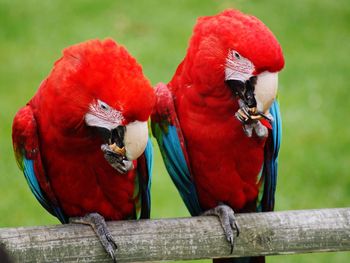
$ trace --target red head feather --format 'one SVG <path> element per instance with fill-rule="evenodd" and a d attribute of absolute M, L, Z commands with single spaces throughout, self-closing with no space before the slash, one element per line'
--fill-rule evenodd
<path fill-rule="evenodd" d="M 95 100 L 101 100 L 122 113 L 123 117 L 129 122 L 136 120 L 143 121 L 147 120 L 153 107 L 155 100 L 155 96 L 152 88 L 149 82 L 143 74 L 141 67 L 125 48 L 119 45 L 110 39 L 102 41 L 98 40 L 92 40 L 68 47 L 63 52 L 63 57 L 56 61 L 52 71 L 42 86 L 39 91 L 41 99 L 41 104 L 45 104 L 44 108 L 55 113 L 49 122 L 72 127 L 73 124 L 77 125 L 81 121 L 88 110 L 91 103 Z"/>
<path fill-rule="evenodd" d="M 213 86 L 221 85 L 224 81 L 224 74 L 226 59 L 230 50 L 238 51 L 241 55 L 250 60 L 255 65 L 255 73 L 258 74 L 264 71 L 276 72 L 281 70 L 284 65 L 284 60 L 281 47 L 272 32 L 259 20 L 256 17 L 244 14 L 236 10 L 229 9 L 217 15 L 199 18 L 195 27 L 193 33 L 185 59 L 179 67 L 173 81 L 176 81 L 176 75 L 182 75 L 182 79 L 189 82 L 202 83 Z"/>

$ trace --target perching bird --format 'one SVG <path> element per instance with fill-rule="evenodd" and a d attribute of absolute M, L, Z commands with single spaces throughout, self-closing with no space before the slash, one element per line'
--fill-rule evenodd
<path fill-rule="evenodd" d="M 16 158 L 33 193 L 43 207 L 56 217 L 63 223 L 73 222 L 91 225 L 100 239 L 107 252 L 115 259 L 116 245 L 105 224 L 105 220 L 117 220 L 141 218 L 148 218 L 150 214 L 150 186 L 153 150 L 149 139 L 147 122 L 155 102 L 154 92 L 147 78 L 143 75 L 141 67 L 125 48 L 108 39 L 103 41 L 93 40 L 68 47 L 63 51 L 63 55 L 55 64 L 50 74 L 41 84 L 33 98 L 16 114 L 13 124 L 13 144 Z"/>
<path fill-rule="evenodd" d="M 235 10 L 227 10 L 217 15 L 200 18 L 195 26 L 186 55 L 169 84 L 159 84 L 156 88 L 157 101 L 152 116 L 152 131 L 157 140 L 167 169 L 191 215 L 219 215 L 227 238 L 233 248 L 234 236 L 238 231 L 233 211 L 238 212 L 269 211 L 273 210 L 277 171 L 277 159 L 281 135 L 281 123 L 276 96 L 278 80 L 278 72 L 284 67 L 284 60 L 281 48 L 273 33 L 258 19 Z"/>

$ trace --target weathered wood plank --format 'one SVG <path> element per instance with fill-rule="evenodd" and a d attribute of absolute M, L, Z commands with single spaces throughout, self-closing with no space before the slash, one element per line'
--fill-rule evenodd
<path fill-rule="evenodd" d="M 350 250 L 350 208 L 337 209 L 307 210 L 266 213 L 243 214 L 237 215 L 237 221 L 240 226 L 240 235 L 236 242 L 234 252 L 230 255 L 230 247 L 226 241 L 217 217 L 203 217 L 151 220 L 111 222 L 108 225 L 118 244 L 118 262 L 133 262 L 171 260 L 200 259 L 205 258 L 268 255 Z M 0 241 L 6 248 L 17 262 L 110 262 L 110 261 L 90 227 L 81 225 L 55 225 L 57 226 L 6 228 L 0 229 Z"/>

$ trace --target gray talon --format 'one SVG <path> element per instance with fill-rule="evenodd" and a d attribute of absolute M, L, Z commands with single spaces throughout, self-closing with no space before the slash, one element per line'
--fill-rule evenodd
<path fill-rule="evenodd" d="M 250 116 L 249 109 L 245 106 L 241 108 L 246 115 L 250 118 Z"/>
<path fill-rule="evenodd" d="M 231 249 L 230 254 L 234 253 L 233 252 L 234 246 L 234 240 L 232 236 L 229 241 L 231 245 Z"/>
<path fill-rule="evenodd" d="M 254 131 L 256 135 L 260 138 L 264 138 L 268 136 L 268 129 L 258 120 L 249 120 L 248 122 L 242 121 L 243 123 L 243 130 L 247 137 L 252 137 Z"/>
<path fill-rule="evenodd" d="M 239 227 L 236 221 L 234 214 L 234 212 L 229 206 L 225 205 L 219 205 L 214 208 L 206 211 L 201 215 L 207 216 L 205 215 L 214 215 L 219 217 L 221 225 L 224 231 L 227 241 L 230 243 L 231 247 L 231 254 L 233 253 L 234 243 L 234 234 L 233 232 L 235 229 L 237 238 L 239 234 Z"/>
<path fill-rule="evenodd" d="M 268 129 L 263 125 L 262 125 L 260 121 L 258 121 L 252 125 L 254 125 L 254 130 L 257 135 L 259 138 L 263 138 L 268 136 Z"/>
<path fill-rule="evenodd" d="M 250 137 L 248 138 L 252 137 L 253 131 L 253 125 L 251 124 L 243 124 L 243 130 L 247 137 Z"/>
<path fill-rule="evenodd" d="M 120 173 L 124 174 L 133 169 L 133 165 L 132 161 L 127 160 L 125 157 L 116 153 L 109 148 L 108 144 L 102 144 L 101 147 L 102 152 L 103 150 L 104 156 L 105 158 L 110 165 Z"/>
<path fill-rule="evenodd" d="M 69 218 L 69 222 L 71 223 L 80 224 L 90 225 L 96 234 L 105 250 L 108 253 L 115 263 L 117 262 L 116 257 L 116 253 L 117 245 L 114 239 L 110 233 L 107 227 L 104 217 L 97 213 L 92 213 L 88 214 L 83 217 L 79 217 Z"/>
<path fill-rule="evenodd" d="M 255 117 L 255 116 L 259 115 L 270 122 L 274 121 L 273 120 L 273 116 L 269 113 L 265 114 L 261 112 L 260 111 L 252 115 L 252 114 L 249 109 L 246 105 L 242 99 L 238 100 L 240 109 L 235 113 L 235 117 L 241 122 L 242 122 L 243 129 L 247 137 L 252 137 L 254 131 L 259 138 L 264 138 L 268 136 L 268 130 L 259 120 L 252 117 L 253 116 Z M 242 111 L 243 113 L 246 116 L 242 116 Z"/>

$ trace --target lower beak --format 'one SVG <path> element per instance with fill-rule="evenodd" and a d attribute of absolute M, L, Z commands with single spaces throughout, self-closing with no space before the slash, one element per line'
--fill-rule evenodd
<path fill-rule="evenodd" d="M 236 117 L 242 122 L 247 122 L 251 120 L 260 120 L 262 117 L 270 121 L 270 118 L 262 112 L 258 110 L 257 102 L 255 94 L 255 87 L 257 83 L 257 77 L 253 76 L 245 82 L 238 80 L 227 80 L 226 82 L 232 91 L 234 95 L 239 98 L 239 109 L 236 114 Z"/>
<path fill-rule="evenodd" d="M 257 104 L 254 94 L 254 86 L 256 82 L 256 77 L 251 78 L 245 82 L 243 82 L 239 80 L 227 80 L 226 82 L 227 84 L 230 88 L 235 96 L 240 98 L 245 104 L 247 107 L 251 109 L 256 108 Z"/>
<path fill-rule="evenodd" d="M 126 153 L 124 141 L 125 137 L 126 126 L 119 126 L 116 128 L 111 130 L 111 134 L 110 138 L 108 142 L 110 149 L 114 151 L 116 153 L 124 157 L 125 159 Z"/>
<path fill-rule="evenodd" d="M 110 139 L 109 144 L 113 144 L 115 143 L 119 148 L 123 148 L 124 146 L 124 140 L 126 128 L 125 126 L 121 126 L 121 125 L 116 128 L 111 130 L 111 135 Z"/>
<path fill-rule="evenodd" d="M 108 144 L 110 149 L 116 153 L 123 156 L 128 160 L 136 160 L 144 151 L 146 147 L 148 140 L 148 130 L 147 121 L 142 122 L 138 121 L 133 121 L 135 122 L 130 123 L 125 126 L 121 125 L 111 130 L 102 127 L 98 127 L 98 130 L 104 141 L 104 143 Z"/>
<path fill-rule="evenodd" d="M 126 127 L 121 125 L 116 128 L 110 130 L 106 128 L 100 127 L 97 128 L 98 132 L 102 138 L 104 142 L 105 143 L 109 145 L 110 149 L 119 154 L 125 156 L 125 150 L 124 139 L 125 135 Z"/>

